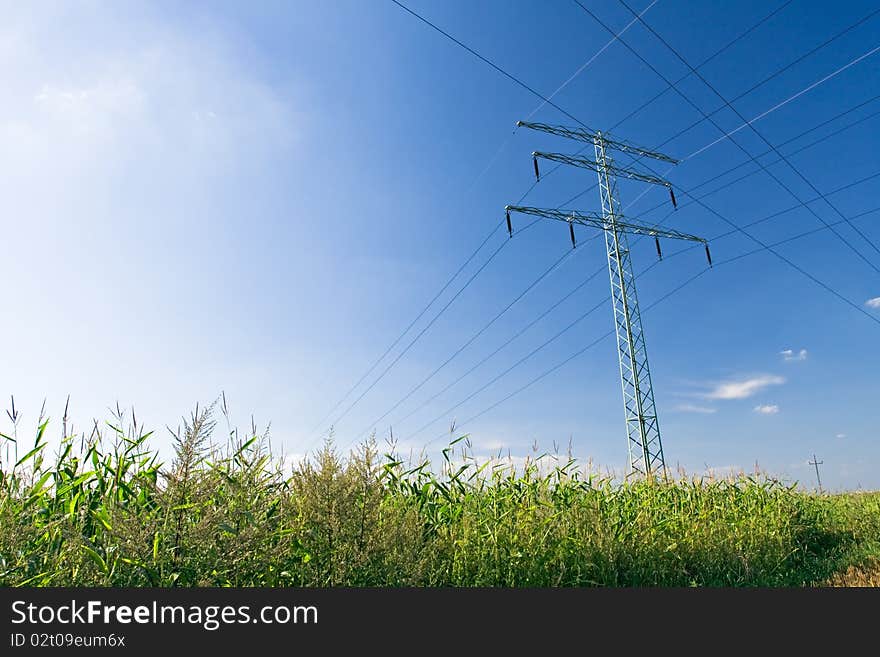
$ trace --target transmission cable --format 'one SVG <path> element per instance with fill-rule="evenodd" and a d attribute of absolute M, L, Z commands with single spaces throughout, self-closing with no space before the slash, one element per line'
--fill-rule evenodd
<path fill-rule="evenodd" d="M 527 325 L 504 342 L 460 376 L 431 397 L 427 399 L 405 416 L 400 418 L 399 422 L 404 422 L 420 410 L 435 400 L 489 360 L 540 321 L 597 276 L 606 269 L 604 265 L 596 270 L 574 288 Z M 798 204 L 773 213 L 743 226 L 747 228 L 767 221 L 802 207 Z M 876 178 L 880 177 L 880 171 L 864 178 L 847 184 L 829 192 L 828 195 L 833 195 Z M 664 261 L 691 250 L 698 246 L 689 246 L 664 256 Z M 736 233 L 736 230 L 731 230 L 709 238 L 711 243 Z M 850 219 L 856 219 L 879 210 L 880 208 L 876 208 L 853 216 Z M 825 226 L 796 236 L 800 237 L 822 231 Z M 822 199 L 818 196 L 806 202 L 810 203 L 815 202 Z M 656 225 L 663 224 L 667 216 Z M 834 225 L 845 223 L 838 220 Z M 637 235 L 635 242 L 640 238 Z"/>
<path fill-rule="evenodd" d="M 659 77 L 672 87 L 677 94 L 697 111 L 723 134 L 725 134 L 724 129 L 688 96 L 677 87 L 660 71 L 622 38 L 618 40 Z M 801 201 L 797 194 L 777 176 L 740 144 L 729 135 L 727 135 L 732 143 L 764 171 L 773 180 L 796 200 Z M 880 268 L 865 256 L 841 233 L 832 226 L 831 231 L 855 254 L 879 274 Z M 578 0 L 572 0 L 577 4 L 589 15 L 606 30 L 612 30 L 598 16 Z M 808 205 L 804 204 L 804 208 L 818 220 L 825 225 L 830 227 L 827 221 Z M 762 135 L 752 128 L 759 137 L 779 154 L 770 142 L 765 139 Z M 695 71 L 696 75 L 709 86 L 702 75 Z M 731 106 L 732 110 L 745 121 L 743 117 Z M 715 89 L 710 87 L 724 101 L 724 99 Z M 821 194 L 818 189 L 813 188 L 815 192 Z M 650 167 L 646 166 L 647 170 L 653 171 Z M 859 59 L 863 59 L 868 55 L 864 55 Z M 645 20 L 639 19 L 644 24 Z"/>
<path fill-rule="evenodd" d="M 816 81 L 756 116 L 752 121 L 760 120 L 839 74 L 865 57 L 862 56 L 844 66 Z M 804 54 L 753 85 L 747 90 L 738 96 L 734 100 L 741 98 L 805 58 Z M 679 162 L 684 162 L 692 158 L 726 139 L 729 135 L 735 133 L 744 128 L 746 123 L 736 129 L 708 143 L 684 158 Z M 694 127 L 706 121 L 708 117 L 704 112 L 703 117 L 654 147 L 653 150 L 659 150 Z M 665 90 L 673 89 L 673 85 L 694 74 L 690 72 L 674 83 L 670 81 L 655 70 L 666 84 Z M 596 188 L 596 182 L 566 201 L 563 206 L 573 201 Z M 809 52 L 813 53 L 825 46 L 843 33 L 838 33 L 835 37 L 827 40 Z M 634 200 L 631 205 L 650 192 L 651 188 L 645 188 Z M 544 177 L 553 173 L 564 165 L 558 164 L 548 170 Z M 609 132 L 613 131 L 627 119 L 624 118 L 611 127 Z M 581 154 L 589 146 L 584 146 L 576 151 L 575 154 Z M 750 155 L 749 159 L 742 164 L 755 161 Z M 624 43 L 633 53 L 639 56 L 629 45 Z M 847 28 L 852 29 L 862 21 Z M 700 68 L 707 60 L 702 63 L 695 68 Z M 713 116 L 717 111 L 707 114 Z M 756 157 L 760 157 L 767 153 L 763 153 Z M 772 152 L 772 148 L 766 152 Z"/>
<path fill-rule="evenodd" d="M 385 351 L 317 424 L 308 432 L 312 437 L 316 432 L 367 378 L 412 328 L 468 265 L 503 224 L 503 222 L 498 224 L 429 302 Z M 549 104 L 579 123 L 585 125 L 550 101 L 581 73 L 619 37 L 616 33 L 611 39 L 548 97 L 545 97 L 524 83 L 432 23 L 398 2 L 394 3 L 436 30 L 502 74 L 541 99 L 541 104 L 530 114 L 533 115 L 545 105 Z M 494 163 L 508 142 L 509 138 L 499 148 L 486 167 L 482 170 L 471 184 L 471 186 L 484 175 Z M 518 203 L 531 193 L 538 182 L 534 182 L 522 196 Z M 637 21 L 633 19 L 620 33 L 624 32 Z M 655 0 L 641 14 L 645 13 L 659 0 Z"/>
<path fill-rule="evenodd" d="M 503 403 L 534 385 L 614 334 L 613 328 L 580 349 L 483 410 L 461 422 L 454 425 L 456 429 L 467 425 L 493 410 Z M 771 249 L 811 234 L 827 230 L 826 226 L 821 226 L 804 233 L 781 240 L 771 245 L 766 245 L 752 251 L 728 258 L 715 263 L 714 267 L 730 264 L 743 258 L 769 250 L 774 253 Z M 680 291 L 685 287 L 709 271 L 711 267 L 705 267 L 665 294 L 644 308 L 642 312 L 647 312 Z M 880 324 L 880 320 L 838 293 L 830 287 L 806 273 L 802 272 L 830 292 L 850 305 L 876 323 Z M 424 444 L 424 448 L 450 434 L 445 432 Z M 861 214 L 880 212 L 880 206 Z M 658 263 L 655 262 L 638 275 L 641 276 Z M 413 436 L 440 419 L 438 418 L 416 432 Z M 843 220 L 834 223 L 842 224 Z M 689 250 L 696 247 L 686 247 Z M 566 330 L 574 326 L 570 325 Z"/>
<path fill-rule="evenodd" d="M 809 50 L 754 84 L 744 91 L 736 95 L 730 102 L 735 102 L 745 97 L 799 63 L 828 46 L 836 40 L 858 27 L 878 13 L 880 10 L 875 10 Z M 705 121 L 702 117 L 681 130 L 657 147 L 661 148 Z M 674 83 L 676 84 L 695 73 L 689 70 L 688 74 Z M 712 117 L 725 107 L 721 107 L 709 113 Z M 700 70 L 704 62 L 695 67 Z M 666 92 L 672 87 L 666 87 Z"/>
<path fill-rule="evenodd" d="M 750 160 L 754 162 L 755 160 L 756 159 L 743 149 L 740 150 L 743 150 L 750 159 Z M 664 81 L 672 87 L 672 85 L 671 81 L 670 81 L 664 77 Z M 808 207 L 797 197 L 795 197 L 795 199 L 802 203 L 803 207 Z M 642 196 L 640 196 L 635 199 L 634 200 L 630 205 L 632 205 L 632 203 L 634 203 Z M 622 39 L 621 42 L 622 43 L 628 47 L 629 47 Z M 656 73 L 662 77 L 664 76 L 658 72 Z M 795 97 L 801 94 L 799 93 L 794 95 L 796 96 Z M 578 196 L 579 196 L 585 192 L 580 192 L 582 193 L 577 195 Z M 714 122 L 713 120 L 712 122 L 710 118 L 709 120 L 714 124 Z M 775 107 L 777 107 L 781 106 L 781 104 L 780 104 Z M 814 87 L 816 85 L 811 85 L 811 87 Z M 411 396 L 408 393 L 407 397 Z M 607 26 L 606 27 L 606 29 L 609 29 Z M 591 189 L 596 186 L 594 185 Z M 421 387 L 421 384 L 418 386 Z M 686 98 L 685 96 L 686 100 L 689 100 Z M 708 119 L 708 115 L 706 118 Z M 760 167 L 760 163 L 758 163 L 759 165 Z M 638 56 L 638 53 L 634 53 L 637 54 Z M 677 88 L 676 91 L 678 92 Z M 827 79 L 827 78 L 828 77 L 824 78 Z M 697 108 L 698 110 L 700 109 L 698 108 Z M 718 127 L 717 124 L 716 127 Z M 738 182 L 736 181 L 735 181 L 733 182 Z M 825 222 L 824 222 L 822 223 L 827 223 Z M 630 49 L 632 50 L 631 47 Z M 704 115 L 705 117 L 705 112 Z M 387 412 L 386 415 L 387 417 Z M 680 91 L 679 93 L 681 93 Z M 822 125 L 821 123 L 820 125 Z M 802 134 L 804 134 L 803 132 Z M 718 191 L 717 189 L 716 191 Z"/>
<path fill-rule="evenodd" d="M 360 378 L 316 425 L 308 432 L 311 438 L 321 427 L 375 369 L 423 316 L 459 275 L 473 260 L 482 249 L 502 226 L 504 221 L 498 223 L 486 237 L 434 296 L 402 332 Z"/>
<path fill-rule="evenodd" d="M 875 99 L 871 99 L 858 104 L 856 106 L 845 111 L 828 120 L 822 122 L 812 128 L 802 132 L 794 137 L 783 143 L 785 144 L 790 143 L 790 142 L 802 137 L 812 131 L 827 124 L 829 122 L 847 114 L 848 113 L 863 106 Z M 428 400 L 421 405 L 415 410 L 419 410 L 432 401 L 438 396 L 450 388 L 467 375 L 488 359 L 488 357 L 481 361 L 475 366 L 466 372 L 463 376 L 458 378 L 452 383 Z M 860 184 L 875 177 L 880 174 L 878 173 L 863 179 L 854 183 L 851 183 L 828 193 L 829 195 L 834 194 L 838 192 L 853 186 L 857 184 Z M 752 172 L 752 173 L 730 182 L 700 197 L 701 199 L 716 193 L 722 189 L 734 184 L 738 182 L 749 175 L 752 175 L 757 172 Z M 799 149 L 791 154 L 792 155 L 806 148 L 811 147 L 835 134 L 836 133 L 831 133 L 831 135 L 828 135 L 805 146 L 801 149 Z M 689 195 L 697 188 L 705 185 L 707 181 L 705 181 L 696 187 L 691 189 L 687 192 Z M 657 224 L 665 222 L 666 219 L 674 213 L 671 211 Z M 865 118 L 847 126 L 847 128 L 857 124 L 870 117 L 863 117 Z M 493 356 L 496 353 L 508 343 L 504 343 L 499 349 L 491 353 L 489 357 Z M 604 267 L 600 267 L 590 278 L 591 278 L 601 272 Z M 692 204 L 697 201 L 692 200 L 692 201 L 684 203 L 682 207 Z M 818 197 L 807 201 L 809 203 L 814 202 L 822 197 Z M 784 212 L 786 212 L 799 208 L 802 204 L 789 209 Z M 401 420 L 402 421 L 406 419 L 416 412 L 414 411 Z M 724 234 L 725 236 L 737 231 L 734 230 Z M 834 225 L 841 223 L 842 222 L 836 222 Z M 725 175 L 727 172 L 720 174 L 721 175 Z M 777 213 L 777 215 L 770 215 L 775 216 L 782 213 Z M 518 333 L 516 337 L 522 333 Z M 760 155 L 766 154 L 765 152 Z M 771 151 L 767 151 L 768 153 Z M 638 237 L 635 239 L 639 239 Z"/>
<path fill-rule="evenodd" d="M 426 19 L 420 16 L 396 0 L 392 0 L 402 8 L 474 55 L 518 84 L 543 100 L 545 104 L 549 104 L 581 125 L 587 127 L 584 123 L 552 102 L 551 98 L 546 98 L 514 76 L 508 73 L 484 57 Z M 334 407 L 328 415 L 328 418 L 352 393 L 399 342 L 403 337 L 448 287 L 458 275 L 473 259 L 476 255 L 494 234 L 502 224 L 499 223 L 480 246 L 444 286 L 441 290 L 386 351 L 371 367 L 368 371 Z M 371 390 L 391 367 L 404 355 L 400 354 L 383 372 L 340 417 L 344 416 L 361 399 Z M 762 19 L 754 26 L 721 49 L 716 55 L 750 32 L 756 27 L 768 19 L 789 3 L 787 3 Z M 440 315 L 470 283 L 475 277 L 474 275 L 465 285 L 441 311 Z M 439 316 L 439 313 L 416 337 L 415 341 L 428 329 Z M 490 257 L 488 261 L 481 267 L 478 273 L 492 260 L 500 249 L 500 246 Z M 619 39 L 619 35 L 611 31 L 613 37 L 612 41 Z M 673 84 L 665 79 L 670 88 L 674 88 Z M 326 416 L 319 424 L 323 424 L 327 420 Z M 526 195 L 535 187 L 532 185 Z M 635 20 L 641 18 L 637 14 Z M 409 346 L 413 345 L 412 341 Z M 404 352 L 408 351 L 409 347 Z"/>
<path fill-rule="evenodd" d="M 689 102 L 690 102 L 689 99 L 688 99 L 677 89 L 673 83 L 661 75 L 661 77 L 663 77 L 664 81 L 672 88 L 674 89 L 685 98 Z M 818 279 L 816 279 L 803 270 L 799 268 L 798 268 L 800 272 L 806 275 L 816 282 L 820 284 L 821 284 L 821 281 L 818 281 Z M 831 226 L 827 224 L 827 222 L 822 221 L 827 225 L 825 226 L 830 228 Z M 796 200 L 800 201 L 800 199 L 796 196 L 793 194 Z M 432 25 L 430 22 L 427 23 L 436 29 L 439 29 Z M 760 244 L 762 243 L 755 238 L 752 238 Z M 592 13 L 584 7 L 585 10 L 592 15 L 593 15 Z M 709 117 L 707 116 L 700 110 L 704 115 L 704 116 L 707 120 Z M 574 118 L 575 117 L 571 117 L 571 115 L 563 111 L 563 112 L 572 118 Z M 788 263 L 797 268 L 794 264 L 795 263 L 791 263 L 790 262 Z M 450 36 L 443 32 L 441 31 L 443 30 L 437 30 L 440 31 L 447 36 Z M 625 44 L 623 45 L 626 45 L 624 41 L 621 38 L 621 42 Z M 581 125 L 585 125 L 582 122 L 578 121 Z M 842 297 L 840 297 L 844 300 L 848 302 L 849 301 Z M 745 153 L 751 157 L 751 155 L 747 152 Z M 693 72 L 696 73 L 696 70 L 692 69 Z M 464 44 L 460 44 L 457 40 L 455 41 L 461 45 L 463 45 Z M 659 74 L 660 73 L 651 67 L 654 70 Z M 755 162 L 758 163 L 760 167 L 760 163 L 759 162 Z M 804 203 L 804 207 L 809 207 L 805 205 Z M 647 63 L 644 59 L 643 62 L 644 60 L 647 65 Z M 422 18 L 420 17 L 416 15 L 417 17 Z M 636 15 L 637 17 L 638 19 L 638 15 Z M 601 21 L 599 21 L 600 23 L 601 25 Z M 605 26 L 606 28 L 607 30 L 607 26 Z M 612 34 L 614 34 L 613 32 L 612 30 Z M 716 127 L 718 127 L 717 125 L 716 123 Z M 754 162 L 754 158 L 752 158 L 753 160 Z M 816 190 L 817 192 L 818 194 L 818 190 Z M 701 203 L 701 205 L 705 205 L 703 204 Z M 751 236 L 749 235 L 749 237 L 753 237 Z M 833 293 L 833 290 L 829 290 L 832 291 Z M 399 3 L 398 3 L 396 4 L 401 4 Z M 581 5 L 582 7 L 584 6 L 582 5 Z M 412 12 L 411 12 L 409 13 L 414 13 Z M 640 59 L 642 59 L 641 56 Z M 698 108 L 697 108 L 698 110 L 700 109 Z M 576 119 L 575 119 L 576 121 L 578 120 Z M 783 259 L 785 259 L 784 256 Z M 630 49 L 632 50 L 631 47 Z M 701 78 L 702 80 L 702 75 Z M 579 2 L 578 4 L 580 4 Z M 422 20 L 424 20 L 423 18 Z M 427 22 L 426 20 L 425 22 Z M 453 40 L 455 40 L 454 38 Z M 468 50 L 470 50 L 469 48 Z M 473 52 L 472 50 L 471 52 Z M 691 104 L 693 104 L 692 102 Z M 731 141 L 733 141 L 732 139 Z M 735 141 L 734 143 L 736 143 Z M 709 209 L 708 207 L 707 209 Z M 778 253 L 777 255 L 779 255 Z M 780 257 L 782 257 L 781 255 Z M 604 24 L 603 25 L 604 27 Z M 493 66 L 494 68 L 494 65 Z M 714 125 L 714 122 L 713 123 Z M 769 146 L 769 143 L 768 144 Z M 781 157 L 781 154 L 780 155 Z"/>
<path fill-rule="evenodd" d="M 406 393 L 382 415 L 371 423 L 368 427 L 356 434 L 356 439 L 369 431 L 407 400 L 421 388 L 482 335 L 516 304 L 575 252 L 568 249 L 561 257 L 556 260 L 536 279 L 532 282 L 518 295 L 476 332 L 430 373 Z"/>
<path fill-rule="evenodd" d="M 856 226 L 850 223 L 840 209 L 835 206 L 795 165 L 750 122 L 749 127 L 753 133 L 757 136 L 782 159 L 789 168 L 815 193 L 821 195 L 825 203 L 829 207 L 842 219 L 869 245 L 880 255 L 880 247 Z M 649 25 L 641 15 L 637 13 L 627 4 L 626 0 L 618 1 L 644 26 L 658 39 L 686 66 L 731 110 L 742 120 L 746 120 L 744 116 L 700 73 L 661 35 Z M 880 7 L 859 21 L 856 25 L 863 23 L 880 12 Z M 793 191 L 782 185 L 793 197 L 798 198 Z M 880 274 L 880 269 L 871 263 L 873 268 Z M 874 51 L 880 50 L 880 45 Z M 818 218 L 818 214 L 812 213 Z M 819 220 L 825 223 L 824 219 Z"/>
<path fill-rule="evenodd" d="M 820 144 L 827 140 L 880 115 L 880 110 L 877 110 L 804 145 L 788 153 L 788 158 L 796 155 Z M 779 144 L 780 147 L 787 145 L 863 106 L 880 98 L 878 95 L 818 124 Z M 750 159 L 745 161 L 709 178 L 694 186 L 690 187 L 689 191 L 693 192 L 747 165 L 752 163 Z M 711 194 L 716 193 L 760 172 L 760 169 L 755 169 L 750 172 L 737 178 L 733 179 L 714 189 Z M 641 212 L 640 217 L 667 206 L 669 202 L 663 201 Z M 760 158 L 773 152 L 769 149 L 755 156 Z M 778 163 L 782 159 L 778 159 L 768 162 L 769 166 Z M 683 202 L 680 207 L 685 208 L 693 202 Z M 586 190 L 570 200 L 573 200 L 590 190 Z"/>
<path fill-rule="evenodd" d="M 563 335 L 596 310 L 597 306 L 592 308 L 558 333 L 463 399 L 412 433 L 407 434 L 409 439 L 414 437 L 478 395 L 507 374 Z M 725 264 L 759 252 L 768 251 L 780 257 L 772 248 L 828 229 L 828 227 L 822 226 L 770 244 L 764 244 L 755 239 L 761 246 L 759 249 L 723 260 L 713 266 Z M 879 320 L 859 306 L 801 268 L 792 263 L 793 267 L 835 296 L 879 324 Z M 708 241 L 713 242 L 739 232 L 744 232 L 744 228 L 752 227 L 773 218 L 800 208 L 799 204 L 766 216 L 745 225 L 712 237 Z M 879 177 L 880 171 L 860 180 L 849 183 L 829 193 L 834 194 Z M 854 215 L 852 220 L 880 211 L 880 206 Z M 698 247 L 690 246 L 669 254 L 665 259 L 687 252 Z M 656 261 L 640 272 L 638 276 L 642 276 L 661 263 Z M 677 288 L 676 291 L 696 278 L 696 275 Z M 815 202 L 822 199 L 817 196 L 808 202 Z M 597 270 L 590 278 L 602 271 L 603 267 Z M 709 268 L 700 271 L 698 275 L 705 273 Z M 835 224 L 842 224 L 846 220 L 840 220 Z M 615 331 L 611 330 L 609 334 L 602 336 L 600 340 Z M 603 299 L 599 305 L 605 303 L 607 299 Z"/>
<path fill-rule="evenodd" d="M 791 4 L 795 0 L 788 0 L 781 5 L 762 18 L 724 46 L 705 59 L 696 66 L 697 70 L 701 68 L 717 57 Z M 652 104 L 668 92 L 672 87 L 666 86 L 658 93 L 621 119 L 612 130 L 633 117 L 641 111 Z M 689 72 L 674 82 L 678 85 L 693 74 Z M 753 88 L 755 88 L 767 81 L 766 79 Z M 633 19 L 634 22 L 639 19 Z M 670 139 L 674 139 L 677 135 Z"/>

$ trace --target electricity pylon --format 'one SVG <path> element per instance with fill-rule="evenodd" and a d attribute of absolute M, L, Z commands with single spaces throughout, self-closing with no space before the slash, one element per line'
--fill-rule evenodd
<path fill-rule="evenodd" d="M 606 243 L 622 390 L 624 402 L 630 474 L 652 475 L 665 473 L 665 463 L 642 323 L 639 308 L 627 237 L 629 233 L 654 237 L 658 255 L 662 259 L 659 237 L 698 242 L 704 244 L 707 259 L 711 267 L 711 257 L 707 241 L 701 237 L 625 219 L 621 211 L 616 181 L 618 176 L 667 187 L 674 207 L 676 202 L 671 183 L 661 178 L 614 165 L 608 150 L 615 150 L 639 157 L 647 157 L 675 164 L 675 159 L 627 143 L 610 139 L 601 133 L 572 128 L 520 121 L 516 125 L 594 144 L 595 159 L 553 153 L 533 152 L 533 161 L 536 178 L 540 179 L 538 158 L 594 170 L 598 176 L 602 213 L 542 209 L 517 206 L 506 206 L 507 227 L 512 237 L 511 211 L 568 222 L 573 249 L 576 245 L 574 224 L 603 229 Z"/>

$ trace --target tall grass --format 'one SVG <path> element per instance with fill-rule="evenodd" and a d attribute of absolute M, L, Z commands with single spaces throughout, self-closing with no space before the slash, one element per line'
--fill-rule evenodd
<path fill-rule="evenodd" d="M 0 462 L 0 585 L 151 586 L 513 586 L 801 585 L 822 581 L 841 568 L 880 552 L 880 498 L 876 495 L 815 496 L 762 476 L 621 483 L 580 470 L 572 460 L 549 467 L 539 458 L 521 466 L 472 460 L 462 442 L 447 448 L 436 473 L 425 463 L 409 466 L 392 453 L 380 456 L 373 441 L 344 457 L 328 443 L 309 460 L 290 467 L 270 452 L 268 436 L 253 429 L 242 439 L 232 429 L 220 446 L 212 442 L 214 408 L 197 409 L 174 435 L 174 457 L 165 465 L 148 445 L 150 434 L 121 412 L 103 429 L 96 424 L 88 435 L 65 435 L 55 455 L 50 455 L 46 437 L 49 420 L 40 418 L 34 442 L 25 449 L 17 430 L 1 437 L 19 453 Z"/>

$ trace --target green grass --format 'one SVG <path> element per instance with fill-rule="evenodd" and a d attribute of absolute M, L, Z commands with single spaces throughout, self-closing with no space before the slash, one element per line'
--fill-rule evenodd
<path fill-rule="evenodd" d="M 46 444 L 47 420 L 40 420 L 36 441 L 25 447 L 17 433 L 0 437 L 0 451 L 8 456 L 0 464 L 0 585 L 9 586 L 709 586 L 796 586 L 822 583 L 836 573 L 880 555 L 880 494 L 814 495 L 763 476 L 619 482 L 586 473 L 571 462 L 548 467 L 546 457 L 516 468 L 504 463 L 475 463 L 461 442 L 448 448 L 436 474 L 425 463 L 411 468 L 392 455 L 379 455 L 372 443 L 343 458 L 328 444 L 308 461 L 290 468 L 269 453 L 266 436 L 253 431 L 245 440 L 232 431 L 222 447 L 210 443 L 215 425 L 209 409 L 195 412 L 176 435 L 174 458 L 165 466 L 148 444 L 149 435 L 135 422 L 126 423 L 122 415 L 102 431 L 65 438 L 53 456 Z"/>

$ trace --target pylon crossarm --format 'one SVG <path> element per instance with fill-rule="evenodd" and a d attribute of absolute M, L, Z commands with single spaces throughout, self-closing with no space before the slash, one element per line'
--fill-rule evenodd
<path fill-rule="evenodd" d="M 539 158 L 588 169 L 599 172 L 601 166 L 596 162 L 587 158 L 572 156 L 556 153 L 546 153 L 537 151 L 532 154 L 535 161 Z M 671 182 L 661 178 L 635 171 L 631 169 L 614 166 L 607 166 L 608 173 L 639 181 L 663 186 L 669 188 L 673 187 Z"/>
<path fill-rule="evenodd" d="M 603 133 L 594 133 L 581 129 L 522 121 L 518 121 L 517 126 L 540 131 L 592 144 L 598 139 L 602 139 L 606 146 L 622 152 L 641 157 L 647 157 L 677 165 L 678 160 L 661 153 L 652 151 L 629 143 L 610 139 Z"/>
<path fill-rule="evenodd" d="M 505 206 L 506 213 L 513 212 L 532 215 L 570 223 L 574 223 L 603 230 L 611 228 L 605 217 L 599 213 L 560 210 L 518 206 Z M 625 220 L 617 215 L 614 219 L 614 225 L 618 231 L 634 234 L 651 236 L 657 238 L 666 238 L 690 241 L 706 244 L 706 239 L 678 231 Z"/>

